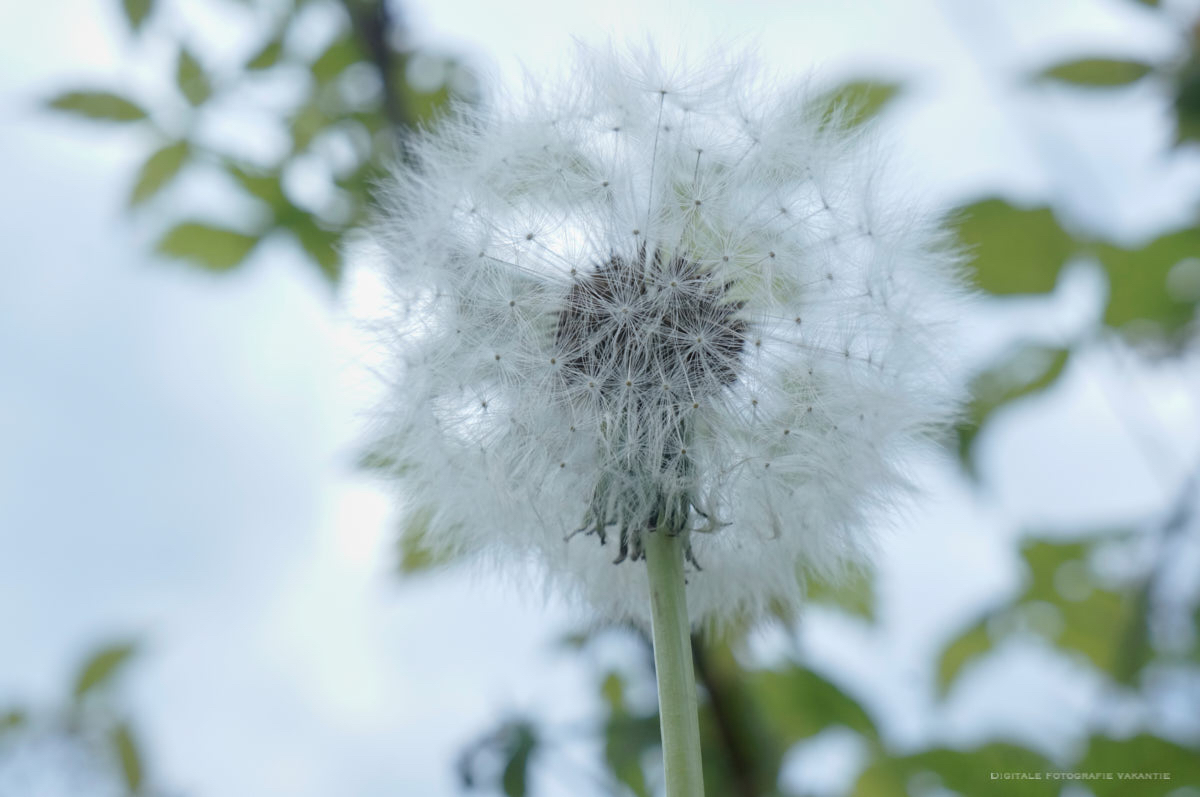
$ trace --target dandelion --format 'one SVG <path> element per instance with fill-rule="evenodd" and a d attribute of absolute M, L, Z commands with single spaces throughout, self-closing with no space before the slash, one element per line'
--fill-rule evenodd
<path fill-rule="evenodd" d="M 392 185 L 378 229 L 397 299 L 398 378 L 385 406 L 386 440 L 409 498 L 424 507 L 430 520 L 427 541 L 445 549 L 534 564 L 547 578 L 611 617 L 653 622 L 664 726 L 680 700 L 695 719 L 687 634 L 691 621 L 721 621 L 800 603 L 805 571 L 829 572 L 869 554 L 866 515 L 892 503 L 905 487 L 904 462 L 954 413 L 959 391 L 944 369 L 948 327 L 959 293 L 955 258 L 937 221 L 908 204 L 865 139 L 801 89 L 779 89 L 741 65 L 675 70 L 649 51 L 622 56 L 611 52 L 581 54 L 576 74 L 556 88 L 537 87 L 484 111 L 465 108 L 411 145 L 411 163 Z M 675 761 L 671 740 L 665 740 L 670 794 L 699 794 L 676 772 L 697 762 Z"/>

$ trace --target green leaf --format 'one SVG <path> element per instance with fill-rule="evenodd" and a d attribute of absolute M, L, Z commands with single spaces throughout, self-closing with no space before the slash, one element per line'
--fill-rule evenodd
<path fill-rule="evenodd" d="M 1022 774 L 1036 777 L 1053 768 L 1050 762 L 1036 753 L 1011 744 L 993 743 L 978 748 L 965 750 L 935 749 L 911 755 L 880 758 L 861 775 L 853 791 L 854 797 L 901 797 L 912 794 L 927 794 L 931 788 L 939 793 L 945 790 L 972 797 L 1027 797 L 1057 797 L 1062 782 L 1020 778 Z M 911 788 L 914 781 L 919 781 L 923 786 L 916 791 Z"/>
<path fill-rule="evenodd" d="M 130 795 L 140 794 L 143 781 L 143 769 L 141 756 L 131 730 L 127 724 L 121 723 L 114 727 L 111 733 L 111 741 L 126 786 Z"/>
<path fill-rule="evenodd" d="M 1194 631 L 1192 640 L 1191 651 L 1191 660 L 1195 663 L 1200 664 L 1200 600 L 1192 607 L 1191 620 Z"/>
<path fill-rule="evenodd" d="M 780 670 L 765 670 L 746 674 L 749 685 L 769 724 L 787 745 L 810 737 L 831 726 L 840 725 L 847 727 L 870 739 L 878 738 L 873 722 L 864 709 L 852 698 L 831 682 L 811 670 L 800 667 L 791 667 Z"/>
<path fill-rule="evenodd" d="M 1041 541 L 1029 543 L 1023 548 L 1022 555 L 1028 568 L 1030 581 L 1020 601 L 1022 605 L 1039 602 L 1053 606 L 1061 615 L 1061 629 L 1056 636 L 1044 629 L 1034 628 L 1060 647 L 1082 653 L 1103 671 L 1113 674 L 1122 659 L 1121 655 L 1127 632 L 1134 619 L 1134 600 L 1131 594 L 1106 590 L 1093 583 L 1094 577 L 1087 563 L 1094 540 L 1084 542 L 1068 543 Z M 1082 581 L 1080 595 L 1063 594 L 1063 584 L 1071 574 Z"/>
<path fill-rule="evenodd" d="M 1119 740 L 1098 736 L 1091 738 L 1087 753 L 1076 768 L 1078 772 L 1098 773 L 1113 773 L 1113 779 L 1090 779 L 1080 782 L 1097 797 L 1126 797 L 1131 794 L 1140 797 L 1163 797 L 1175 793 L 1183 787 L 1200 784 L 1200 751 L 1182 746 L 1154 736 L 1144 734 L 1124 740 Z M 1162 780 L 1152 777 L 1157 773 L 1167 773 L 1171 779 Z"/>
<path fill-rule="evenodd" d="M 1112 665 L 1112 675 L 1118 683 L 1129 686 L 1135 685 L 1141 672 L 1152 661 L 1155 652 L 1150 639 L 1150 626 L 1153 608 L 1150 596 L 1151 585 L 1148 579 L 1143 581 L 1132 597 L 1127 624 L 1121 639 L 1116 647 L 1115 660 Z"/>
<path fill-rule="evenodd" d="M 334 121 L 313 101 L 300 107 L 291 120 L 290 127 L 293 140 L 293 153 L 299 153 L 308 148 L 314 138 Z"/>
<path fill-rule="evenodd" d="M 537 746 L 537 739 L 533 726 L 526 722 L 516 722 L 508 730 L 510 737 L 508 748 L 508 759 L 502 775 L 502 784 L 506 797 L 526 797 L 530 760 Z"/>
<path fill-rule="evenodd" d="M 28 718 L 24 711 L 19 709 L 13 709 L 0 713 L 0 736 L 8 732 L 14 731 L 18 730 L 26 725 Z"/>
<path fill-rule="evenodd" d="M 1176 117 L 1176 145 L 1188 141 L 1200 141 L 1200 32 L 1195 35 L 1196 42 L 1193 46 L 1193 55 L 1191 59 L 1177 75 L 1173 106 Z"/>
<path fill-rule="evenodd" d="M 413 510 L 404 523 L 400 536 L 400 569 L 403 574 L 411 574 L 424 571 L 447 563 L 452 558 L 440 552 L 429 543 L 430 527 L 433 517 L 433 510 L 428 507 L 421 507 Z"/>
<path fill-rule="evenodd" d="M 284 52 L 283 41 L 279 36 L 268 41 L 246 64 L 246 69 L 253 71 L 264 70 L 276 65 L 280 60 Z"/>
<path fill-rule="evenodd" d="M 1049 387 L 1062 375 L 1069 357 L 1069 350 L 1036 346 L 1025 346 L 1018 349 L 999 363 L 974 378 L 970 388 L 971 400 L 966 418 L 957 428 L 960 458 L 969 475 L 977 476 L 974 465 L 974 445 L 980 431 L 990 420 L 995 412 L 1011 403 L 1038 393 Z"/>
<path fill-rule="evenodd" d="M 304 250 L 318 266 L 329 281 L 336 284 L 341 274 L 342 261 L 338 247 L 342 236 L 337 232 L 326 230 L 318 226 L 312 218 L 306 214 L 291 225 L 291 229 Z"/>
<path fill-rule="evenodd" d="M 190 144 L 185 141 L 178 141 L 167 145 L 152 154 L 142 165 L 130 196 L 129 205 L 137 206 L 158 192 L 178 174 L 186 162 L 190 152 Z"/>
<path fill-rule="evenodd" d="M 326 49 L 313 63 L 311 67 L 311 74 L 318 84 L 324 84 L 336 78 L 349 66 L 364 59 L 362 51 L 354 37 L 350 35 L 345 35 L 333 41 Z"/>
<path fill-rule="evenodd" d="M 586 648 L 595 637 L 595 633 L 589 630 L 581 630 L 569 632 L 563 635 L 557 640 L 560 645 L 567 649 L 575 652 L 579 652 Z"/>
<path fill-rule="evenodd" d="M 898 771 L 890 759 L 881 757 L 861 772 L 854 786 L 852 793 L 854 797 L 903 797 L 909 794 L 903 772 Z"/>
<path fill-rule="evenodd" d="M 1111 589 L 1098 582 L 1089 564 L 1093 547 L 1118 537 L 1115 532 L 1106 532 L 1083 540 L 1070 542 L 1031 540 L 1023 544 L 1021 554 L 1026 570 L 1025 583 L 1020 593 L 1011 603 L 989 612 L 948 645 L 939 658 L 938 686 L 943 695 L 966 665 L 992 648 L 997 641 L 990 632 L 994 628 L 1006 629 L 1005 634 L 1017 629 L 1037 634 L 1061 649 L 1082 654 L 1095 666 L 1122 684 L 1134 681 L 1146 657 L 1128 648 L 1144 617 L 1140 613 L 1136 588 Z"/>
<path fill-rule="evenodd" d="M 152 11 L 154 0 L 122 0 L 122 6 L 127 21 L 130 27 L 135 33 L 140 31 Z"/>
<path fill-rule="evenodd" d="M 86 661 L 77 676 L 73 692 L 74 698 L 78 701 L 93 691 L 105 687 L 113 679 L 128 662 L 137 650 L 135 644 L 127 642 L 108 646 L 99 650 Z"/>
<path fill-rule="evenodd" d="M 818 119 L 841 124 L 848 127 L 858 126 L 877 116 L 898 94 L 901 88 L 899 84 L 891 82 L 866 80 L 858 80 L 845 83 L 818 96 L 809 106 L 809 111 Z"/>
<path fill-rule="evenodd" d="M 746 794 L 777 794 L 767 785 L 777 783 L 783 754 L 791 742 L 769 719 L 746 671 L 737 660 L 732 646 L 741 644 L 741 636 L 719 640 L 711 633 L 692 637 L 695 671 L 701 689 L 700 726 L 704 779 L 708 793 L 715 795 Z"/>
<path fill-rule="evenodd" d="M 1080 86 L 1101 87 L 1127 85 L 1138 81 L 1153 70 L 1153 66 L 1137 61 L 1094 58 L 1077 60 L 1060 64 L 1045 70 L 1038 75 L 1040 80 L 1058 81 Z"/>
<path fill-rule="evenodd" d="M 473 76 L 453 58 L 440 57 L 427 52 L 421 52 L 418 57 L 427 64 L 432 58 L 436 63 L 436 69 L 448 78 L 453 75 L 457 77 L 432 84 L 426 81 L 419 87 L 413 83 L 411 69 L 414 53 L 396 53 L 391 84 L 398 95 L 408 121 L 415 124 L 425 124 L 435 121 L 446 108 L 454 93 L 454 87 L 473 82 Z"/>
<path fill-rule="evenodd" d="M 395 477 L 403 476 L 412 470 L 412 464 L 397 459 L 394 453 L 394 447 L 390 445 L 388 440 L 382 440 L 363 451 L 357 462 L 357 467 L 366 470 L 378 471 L 385 475 Z"/>
<path fill-rule="evenodd" d="M 1025 584 L 1013 601 L 986 614 L 949 644 L 939 658 L 938 687 L 943 696 L 965 665 L 987 652 L 998 642 L 990 632 L 996 628 L 1006 629 L 1007 633 L 1019 628 L 1039 635 L 1059 648 L 1081 654 L 1119 683 L 1132 684 L 1146 660 L 1146 649 L 1133 649 L 1147 610 L 1139 600 L 1137 586 L 1112 590 L 1099 582 L 1090 566 L 1092 551 L 1096 546 L 1119 538 L 1121 532 L 1106 531 L 1079 541 L 1028 540 L 1022 545 L 1021 554 L 1026 570 Z"/>
<path fill-rule="evenodd" d="M 293 207 L 285 194 L 282 183 L 282 172 L 278 170 L 264 171 L 246 168 L 235 164 L 229 164 L 227 168 L 229 173 L 242 188 L 252 196 L 268 205 L 276 215 L 289 211 Z"/>
<path fill-rule="evenodd" d="M 75 114 L 97 120 L 120 122 L 138 121 L 147 118 L 147 112 L 132 101 L 116 93 L 104 91 L 71 91 L 59 95 L 48 102 L 49 108 Z"/>
<path fill-rule="evenodd" d="M 1164 332 L 1173 333 L 1185 327 L 1194 316 L 1199 296 L 1172 289 L 1170 274 L 1182 261 L 1200 256 L 1200 228 L 1193 228 L 1165 235 L 1139 249 L 1129 250 L 1109 245 L 1098 245 L 1094 250 L 1110 282 L 1110 296 L 1104 319 L 1105 323 L 1119 329 L 1135 321 L 1151 321 Z"/>
<path fill-rule="evenodd" d="M 875 621 L 875 596 L 873 579 L 870 573 L 861 569 L 854 569 L 846 573 L 845 578 L 834 581 L 829 581 L 814 577 L 809 578 L 806 585 L 807 599 L 813 603 L 833 606 L 869 621 Z"/>
<path fill-rule="evenodd" d="M 604 732 L 604 752 L 606 764 L 618 781 L 626 786 L 637 797 L 651 797 L 642 764 L 647 752 L 660 745 L 658 717 L 656 713 L 636 714 L 630 712 L 625 699 L 625 683 L 617 672 L 609 672 L 601 684 L 601 695 L 608 709 Z"/>
<path fill-rule="evenodd" d="M 928 751 L 909 756 L 903 762 L 909 773 L 930 772 L 935 774 L 943 787 L 956 793 L 976 797 L 1011 797 L 1016 794 L 1025 797 L 1058 797 L 1062 783 L 1045 780 L 1008 780 L 1003 775 L 1040 775 L 1053 767 L 1043 756 L 1024 748 L 1004 743 L 991 743 L 974 749 L 964 750 L 944 749 Z"/>
<path fill-rule="evenodd" d="M 1104 322 L 1118 328 L 1132 321 L 1154 320 L 1165 333 L 1179 330 L 1192 318 L 1198 297 L 1173 291 L 1167 276 L 1176 265 L 1200 251 L 1200 227 L 1167 234 L 1136 250 L 1108 244 L 1081 245 L 1062 229 L 1049 208 L 1020 209 L 996 198 L 965 207 L 957 225 L 960 239 L 974 256 L 976 279 L 981 288 L 996 294 L 1044 293 L 1053 290 L 1063 265 L 1073 254 L 1091 254 L 1100 261 L 1110 281 L 1110 299 Z"/>
<path fill-rule="evenodd" d="M 187 260 L 212 271 L 227 271 L 239 265 L 254 247 L 259 239 L 254 236 L 197 222 L 184 222 L 171 229 L 158 243 L 157 250 L 163 254 Z"/>
<path fill-rule="evenodd" d="M 976 279 L 981 288 L 995 294 L 1015 294 L 1046 293 L 1054 288 L 1061 268 L 1076 247 L 1072 239 L 1059 225 L 1050 209 L 1044 207 L 1028 209 L 1018 208 L 1003 200 L 992 198 L 964 207 L 957 225 L 959 238 L 972 256 Z"/>
<path fill-rule="evenodd" d="M 181 48 L 179 52 L 176 74 L 177 86 L 192 106 L 199 106 L 209 99 L 212 93 L 211 83 L 202 66 L 187 48 Z"/>
<path fill-rule="evenodd" d="M 986 615 L 957 637 L 942 651 L 938 661 L 937 684 L 939 696 L 944 697 L 948 692 L 951 685 L 966 665 L 991 650 L 993 644 L 988 629 L 988 616 Z"/>

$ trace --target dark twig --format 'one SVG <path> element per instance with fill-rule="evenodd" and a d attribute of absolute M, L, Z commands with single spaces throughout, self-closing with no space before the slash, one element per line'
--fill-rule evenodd
<path fill-rule="evenodd" d="M 760 788 L 758 766 L 751 745 L 752 741 L 744 731 L 744 722 L 739 721 L 735 705 L 738 701 L 736 686 L 728 681 L 710 659 L 704 640 L 694 633 L 692 641 L 694 666 L 697 678 L 707 693 L 710 712 L 718 733 L 732 777 L 734 788 L 738 797 L 761 797 L 765 792 Z"/>
<path fill-rule="evenodd" d="M 343 4 L 349 14 L 354 32 L 363 47 L 381 82 L 382 94 L 382 110 L 393 131 L 401 158 L 407 163 L 410 159 L 404 142 L 414 126 L 414 121 L 402 99 L 401 87 L 396 84 L 396 53 L 392 46 L 396 30 L 402 30 L 402 25 L 386 0 L 343 0 Z"/>

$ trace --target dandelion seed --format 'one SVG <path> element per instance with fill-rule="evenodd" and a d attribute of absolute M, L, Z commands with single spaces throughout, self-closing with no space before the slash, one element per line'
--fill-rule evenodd
<path fill-rule="evenodd" d="M 432 510 L 426 540 L 443 547 L 529 562 L 610 617 L 645 619 L 649 597 L 640 561 L 656 528 L 684 538 L 688 555 L 687 603 L 693 619 L 719 621 L 801 601 L 804 571 L 828 571 L 870 552 L 867 516 L 900 495 L 906 459 L 956 411 L 960 393 L 944 367 L 959 288 L 956 260 L 938 223 L 893 192 L 870 148 L 799 90 L 779 89 L 741 69 L 669 71 L 652 56 L 591 53 L 565 85 L 480 109 L 465 108 L 411 145 L 413 167 L 398 172 L 377 229 L 405 313 L 395 345 L 400 372 L 384 413 L 407 493 Z M 496 411 L 467 411 L 485 394 Z"/>

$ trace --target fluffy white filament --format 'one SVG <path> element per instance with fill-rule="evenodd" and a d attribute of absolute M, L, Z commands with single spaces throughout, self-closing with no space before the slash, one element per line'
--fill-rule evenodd
<path fill-rule="evenodd" d="M 689 536 L 693 556 L 686 594 L 696 620 L 750 616 L 801 600 L 805 570 L 830 571 L 869 552 L 866 513 L 891 504 L 904 485 L 903 465 L 927 436 L 954 415 L 959 391 L 943 368 L 958 291 L 957 261 L 936 221 L 907 204 L 863 139 L 798 89 L 782 90 L 736 66 L 675 71 L 650 52 L 627 55 L 584 53 L 574 75 L 555 87 L 538 86 L 485 110 L 463 109 L 412 143 L 412 166 L 399 169 L 377 229 L 397 301 L 393 332 L 399 368 L 384 410 L 384 440 L 411 503 L 432 517 L 425 542 L 453 551 L 531 565 L 613 618 L 644 618 L 648 607 L 639 536 L 657 524 Z"/>

